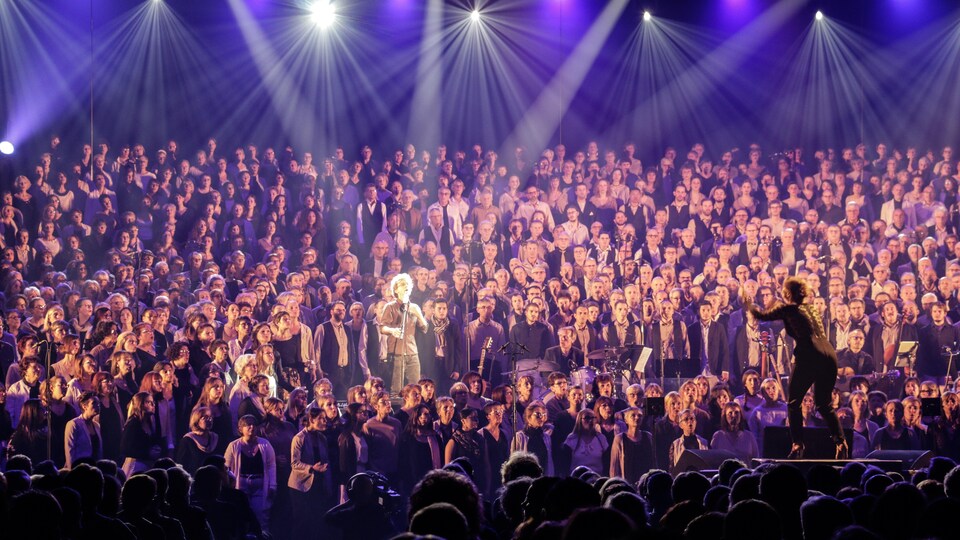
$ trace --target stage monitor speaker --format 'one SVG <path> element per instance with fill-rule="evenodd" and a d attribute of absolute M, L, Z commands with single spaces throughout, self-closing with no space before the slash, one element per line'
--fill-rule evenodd
<path fill-rule="evenodd" d="M 682 453 L 678 462 L 672 472 L 675 474 L 688 471 L 716 471 L 725 460 L 730 459 L 738 459 L 737 456 L 726 450 L 695 450 L 687 449 Z"/>
<path fill-rule="evenodd" d="M 932 451 L 916 450 L 876 450 L 869 453 L 865 459 L 890 460 L 902 461 L 904 470 L 915 470 L 927 468 L 935 455 Z"/>
<path fill-rule="evenodd" d="M 834 459 L 836 455 L 836 448 L 829 430 L 824 427 L 803 427 L 803 439 L 805 447 L 804 459 Z M 764 430 L 761 453 L 763 458 L 784 459 L 789 455 L 792 444 L 789 427 L 785 426 L 766 426 Z M 852 448 L 853 434 L 852 428 L 844 431 L 846 439 Z"/>

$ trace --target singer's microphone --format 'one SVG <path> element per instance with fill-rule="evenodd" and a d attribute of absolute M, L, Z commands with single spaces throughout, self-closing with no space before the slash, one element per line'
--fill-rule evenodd
<path fill-rule="evenodd" d="M 497 353 L 502 353 L 508 349 L 511 344 L 511 342 L 505 342 L 497 351 Z"/>

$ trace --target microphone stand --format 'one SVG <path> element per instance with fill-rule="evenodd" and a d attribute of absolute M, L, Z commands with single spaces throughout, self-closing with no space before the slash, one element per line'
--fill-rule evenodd
<path fill-rule="evenodd" d="M 518 361 L 520 354 L 520 348 L 513 344 L 509 353 L 513 376 L 513 380 L 511 386 L 514 398 L 513 397 L 512 410 L 512 428 L 515 436 L 518 431 L 518 405 L 519 395 L 517 391 L 519 375 L 517 371 L 518 367 Z M 533 388 L 531 388 L 531 398 L 534 399 L 532 394 Z M 507 342 L 507 346 L 513 343 Z"/>
<path fill-rule="evenodd" d="M 48 431 L 47 436 L 47 442 L 46 447 L 48 460 L 52 459 L 52 411 L 48 409 L 46 416 L 46 422 Z M 49 339 L 46 343 L 45 358 L 46 371 L 45 376 L 48 381 L 50 380 L 51 362 L 51 358 L 53 343 Z M 49 382 L 48 385 L 48 391 L 52 392 L 49 388 Z"/>
<path fill-rule="evenodd" d="M 405 338 L 405 329 L 409 306 L 409 302 L 405 302 L 402 306 L 401 315 L 400 337 L 396 345 L 400 346 Z M 400 379 L 401 389 L 397 390 L 398 395 L 401 393 L 402 385 L 404 385 L 405 377 L 405 362 L 401 353 L 400 358 L 401 368 Z"/>

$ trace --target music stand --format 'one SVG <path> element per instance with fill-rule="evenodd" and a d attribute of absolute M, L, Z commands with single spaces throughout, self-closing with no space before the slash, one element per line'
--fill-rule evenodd
<path fill-rule="evenodd" d="M 665 379 L 667 373 L 672 374 L 670 378 L 677 386 L 678 390 L 682 379 L 690 379 L 695 377 L 700 374 L 701 370 L 699 359 L 686 357 L 677 359 L 661 359 L 662 370 L 661 383 L 666 391 Z"/>

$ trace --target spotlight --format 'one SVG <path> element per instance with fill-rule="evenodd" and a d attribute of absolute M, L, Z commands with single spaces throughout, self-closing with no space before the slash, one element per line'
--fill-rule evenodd
<path fill-rule="evenodd" d="M 0 153 L 7 155 L 12 155 L 15 149 L 13 144 L 8 141 L 2 141 L 0 144 Z"/>
<path fill-rule="evenodd" d="M 815 19 L 818 21 L 820 21 L 822 20 L 824 16 L 822 12 L 818 10 L 815 15 Z"/>
<path fill-rule="evenodd" d="M 316 25 L 323 29 L 330 27 L 335 22 L 336 16 L 336 10 L 334 4 L 328 0 L 319 0 L 313 4 L 311 11 L 311 19 Z"/>
<path fill-rule="evenodd" d="M 650 21 L 652 18 L 652 16 L 650 12 L 648 11 L 644 11 L 643 16 L 643 20 L 646 22 Z"/>
<path fill-rule="evenodd" d="M 476 9 L 471 12 L 470 17 L 471 22 L 476 23 L 480 22 L 481 16 L 480 12 Z"/>

